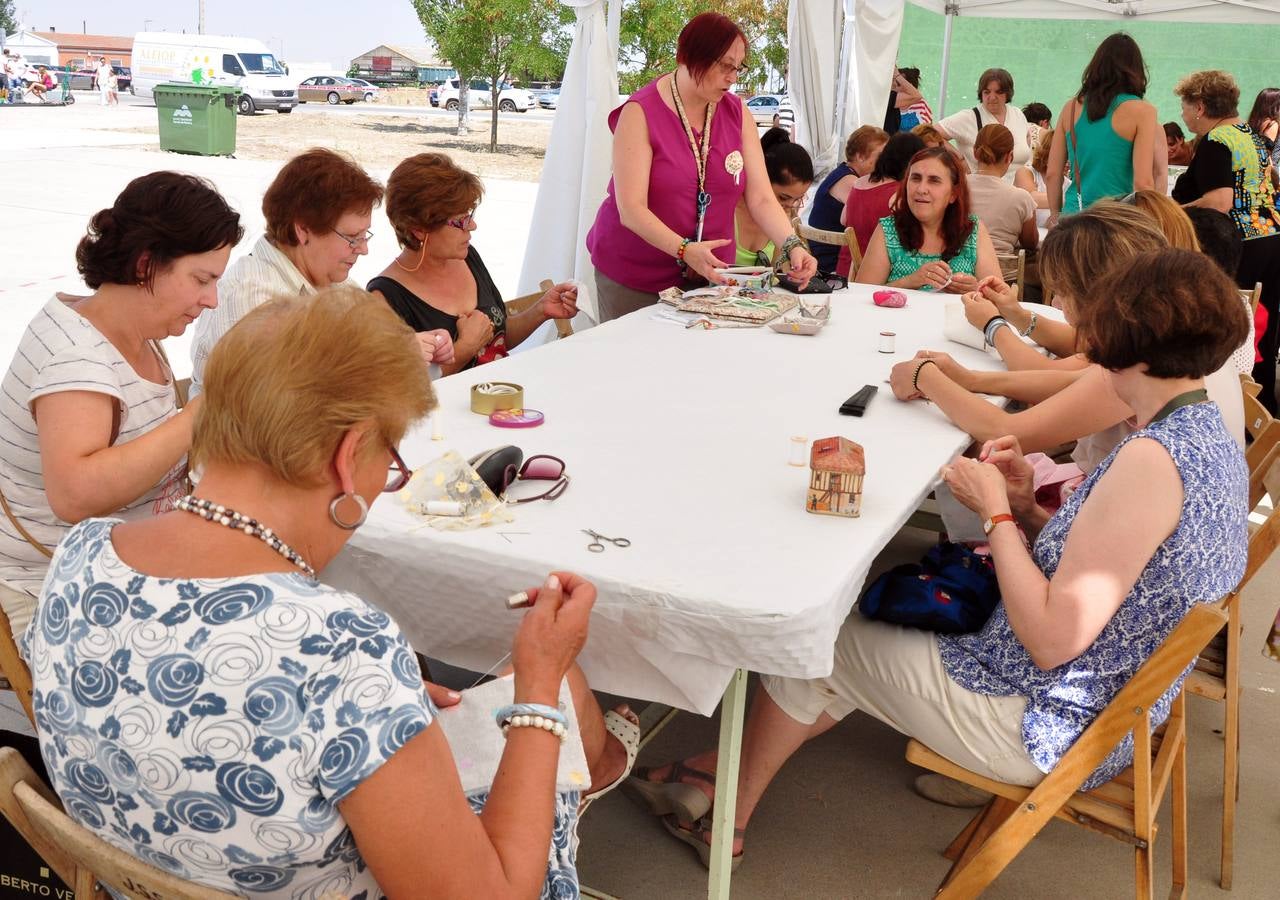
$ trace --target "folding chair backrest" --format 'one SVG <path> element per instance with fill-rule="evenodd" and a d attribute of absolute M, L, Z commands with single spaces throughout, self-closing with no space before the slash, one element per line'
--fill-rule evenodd
<path fill-rule="evenodd" d="M 1019 296 L 1022 297 L 1026 276 L 1026 249 L 1019 249 L 1016 254 L 997 254 L 997 260 L 1000 265 L 1002 272 L 1006 270 L 1006 266 L 1013 266 L 1015 271 L 1013 282 L 1019 286 Z"/>
<path fill-rule="evenodd" d="M 176 900 L 233 900 L 237 895 L 193 883 L 152 866 L 101 839 L 72 820 L 62 809 L 52 792 L 38 778 L 15 749 L 0 749 L 0 804 L 5 816 L 63 879 L 73 885 L 77 899 L 99 896 L 94 889 L 95 881 L 108 885 L 127 896 Z"/>
<path fill-rule="evenodd" d="M 847 247 L 851 256 L 851 264 L 848 278 L 852 282 L 862 261 L 862 254 L 858 244 L 855 231 L 851 228 L 845 228 L 843 232 L 820 229 L 809 225 L 802 222 L 799 217 L 793 217 L 791 221 L 794 231 L 804 242 L 806 247 L 810 247 L 811 242 L 815 241 L 821 243 Z"/>
<path fill-rule="evenodd" d="M 1252 395 L 1242 387 L 1242 400 L 1244 408 L 1246 431 L 1251 439 L 1256 440 L 1274 420 L 1271 414 L 1257 397 Z"/>
<path fill-rule="evenodd" d="M 525 312 L 533 306 L 555 284 L 549 279 L 544 279 L 540 284 L 540 291 L 516 297 L 504 303 L 507 316 L 511 317 Z M 555 322 L 559 338 L 567 337 L 573 335 L 573 327 L 570 320 L 558 319 Z"/>
<path fill-rule="evenodd" d="M 1131 730 L 1149 727 L 1149 709 L 1201 652 L 1227 621 L 1227 613 L 1216 604 L 1197 604 L 1084 732 L 1039 785 L 1019 805 L 1015 812 L 990 836 L 968 864 L 939 892 L 940 897 L 973 897 L 1012 860 L 1073 796 L 1093 771 Z"/>

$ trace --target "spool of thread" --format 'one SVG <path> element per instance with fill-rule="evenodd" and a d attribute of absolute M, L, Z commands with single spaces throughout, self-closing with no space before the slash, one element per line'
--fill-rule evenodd
<path fill-rule="evenodd" d="M 788 464 L 797 467 L 803 467 L 806 463 L 806 451 L 808 444 L 808 439 L 804 436 L 792 436 L 789 442 L 789 451 Z"/>
<path fill-rule="evenodd" d="M 434 442 L 443 440 L 443 435 L 441 425 L 441 414 L 439 408 L 431 414 L 431 438 Z"/>
<path fill-rule="evenodd" d="M 430 516 L 440 516 L 459 517 L 463 515 L 463 507 L 461 502 L 457 501 L 453 501 L 434 500 L 426 502 L 426 514 Z"/>
<path fill-rule="evenodd" d="M 887 353 L 891 354 L 895 352 L 896 338 L 896 333 L 891 331 L 880 331 L 878 341 L 878 351 L 881 353 Z"/>
<path fill-rule="evenodd" d="M 528 593 L 523 590 L 509 596 L 505 601 L 506 605 L 509 610 L 514 610 L 532 607 L 534 605 L 530 600 Z"/>

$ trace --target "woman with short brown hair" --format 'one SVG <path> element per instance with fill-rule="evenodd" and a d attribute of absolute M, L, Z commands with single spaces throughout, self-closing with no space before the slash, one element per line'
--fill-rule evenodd
<path fill-rule="evenodd" d="M 1028 137 L 1029 126 L 1024 113 L 1013 104 L 1014 86 L 1012 75 L 1002 68 L 992 68 L 983 72 L 978 81 L 977 90 L 978 104 L 971 108 L 956 112 L 933 124 L 945 138 L 953 141 L 971 170 L 976 172 L 977 164 L 973 152 L 977 134 L 984 126 L 995 123 L 1007 127 L 1014 138 L 1013 163 L 1005 178 L 1012 185 L 1015 170 L 1026 165 L 1031 157 L 1031 147 Z"/>
<path fill-rule="evenodd" d="M 841 221 L 844 207 L 857 180 L 870 174 L 889 139 L 888 132 L 876 126 L 864 125 L 851 132 L 846 142 L 844 161 L 835 167 L 820 184 L 814 196 L 808 222 L 811 227 L 839 233 L 845 227 Z M 826 273 L 838 271 L 838 257 L 841 247 L 820 242 L 810 241 L 810 248 L 816 260 L 819 271 Z"/>
<path fill-rule="evenodd" d="M 577 287 L 571 282 L 556 284 L 529 309 L 508 319 L 504 302 L 477 250 L 471 244 L 471 234 L 477 226 L 475 212 L 484 191 L 478 177 L 459 167 L 444 153 L 421 153 L 403 160 L 392 172 L 387 184 L 387 215 L 403 250 L 380 274 L 368 282 L 367 289 L 384 300 L 424 341 L 427 335 L 444 332 L 451 340 L 451 357 L 440 366 L 445 375 L 504 357 L 550 319 L 572 319 L 577 313 Z"/>
<path fill-rule="evenodd" d="M 262 205 L 266 228 L 249 253 L 232 264 L 222 281 L 219 306 L 198 322 L 192 347 L 192 393 L 201 392 L 204 366 L 214 346 L 241 318 L 273 295 L 310 295 L 327 286 L 348 281 L 350 271 L 361 255 L 367 254 L 373 208 L 383 199 L 383 188 L 351 158 L 324 148 L 312 148 L 287 161 L 264 194 Z M 423 344 L 424 356 L 431 362 L 447 357 L 453 347 L 444 334 Z"/>

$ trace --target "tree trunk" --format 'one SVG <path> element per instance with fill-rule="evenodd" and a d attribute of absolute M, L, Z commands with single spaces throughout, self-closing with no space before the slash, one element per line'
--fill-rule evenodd
<path fill-rule="evenodd" d="M 491 120 L 490 153 L 497 153 L 498 120 L 501 90 L 501 83 L 500 76 L 496 76 L 491 79 L 490 85 L 491 91 Z"/>
<path fill-rule="evenodd" d="M 463 78 L 459 71 L 459 87 L 457 136 L 468 136 L 469 96 L 469 78 Z"/>

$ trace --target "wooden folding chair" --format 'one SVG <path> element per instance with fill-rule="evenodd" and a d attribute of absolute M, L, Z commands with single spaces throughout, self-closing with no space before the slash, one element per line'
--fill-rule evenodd
<path fill-rule="evenodd" d="M 234 900 L 238 895 L 195 884 L 147 864 L 99 838 L 66 815 L 53 792 L 35 773 L 15 748 L 0 748 L 0 812 L 54 871 L 74 889 L 75 896 L 81 900 L 106 900 L 108 894 L 97 882 L 107 885 L 126 896 L 175 900 Z"/>
<path fill-rule="evenodd" d="M 554 283 L 549 279 L 545 279 L 540 282 L 540 291 L 517 297 L 504 303 L 507 316 L 509 317 L 521 314 L 529 309 L 542 298 L 547 291 L 554 287 Z M 565 319 L 555 319 L 559 339 L 570 336 L 574 333 L 571 320 Z"/>
<path fill-rule="evenodd" d="M 1252 290 L 1241 290 L 1240 293 L 1243 299 L 1247 301 L 1249 305 L 1251 315 L 1255 313 L 1259 304 L 1262 292 L 1262 282 L 1257 282 Z"/>
<path fill-rule="evenodd" d="M 8 617 L 0 607 L 0 673 L 8 684 L 8 688 L 15 692 L 26 714 L 34 726 L 34 717 L 32 701 L 33 689 L 30 671 L 18 651 Z M 16 590 L 5 585 L 0 585 L 0 591 L 11 591 Z"/>
<path fill-rule="evenodd" d="M 1006 271 L 1008 266 L 1012 266 L 1015 272 L 1012 282 L 1018 286 L 1019 298 L 1023 297 L 1026 280 L 1026 249 L 1019 249 L 1016 254 L 997 254 L 997 260 L 1000 266 L 1002 274 Z"/>
<path fill-rule="evenodd" d="M 995 796 L 951 843 L 944 854 L 955 862 L 936 895 L 947 900 L 980 895 L 1054 816 L 1135 846 L 1135 892 L 1139 900 L 1151 897 L 1157 808 L 1171 785 L 1173 897 L 1186 896 L 1187 839 L 1185 693 L 1180 691 L 1159 734 L 1151 734 L 1150 709 L 1227 621 L 1227 613 L 1217 604 L 1197 604 L 1105 708 L 1037 787 L 1031 788 L 994 781 L 960 767 L 913 739 L 908 743 L 907 758 L 912 763 L 991 792 Z M 1131 730 L 1134 736 L 1134 764 L 1119 776 L 1094 790 L 1080 791 L 1082 783 Z"/>
<path fill-rule="evenodd" d="M 1224 721 L 1222 730 L 1224 741 L 1220 873 L 1220 885 L 1225 890 L 1232 889 L 1234 829 L 1239 791 L 1240 705 L 1241 693 L 1240 678 L 1242 626 L 1239 597 L 1254 576 L 1265 564 L 1280 541 L 1280 515 L 1273 509 L 1261 526 L 1250 534 L 1248 560 L 1245 573 L 1236 589 L 1224 598 L 1221 605 L 1228 618 L 1226 625 L 1198 656 L 1196 666 L 1185 683 L 1186 692 L 1224 703 Z M 1250 473 L 1250 509 L 1254 508 L 1270 492 L 1274 503 L 1280 500 L 1280 445 L 1273 445 L 1268 453 Z"/>
<path fill-rule="evenodd" d="M 1242 400 L 1244 408 L 1246 432 L 1251 441 L 1256 441 L 1259 437 L 1272 423 L 1274 419 L 1258 398 L 1245 390 L 1242 382 Z"/>
<path fill-rule="evenodd" d="M 856 238 L 856 234 L 852 228 L 845 228 L 843 232 L 825 230 L 813 227 L 802 222 L 799 217 L 793 217 L 791 222 L 796 235 L 801 238 L 807 248 L 811 249 L 810 242 L 814 241 L 837 246 L 846 245 L 851 255 L 851 266 L 847 277 L 852 283 L 861 264 L 862 254 Z"/>

